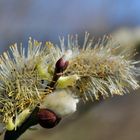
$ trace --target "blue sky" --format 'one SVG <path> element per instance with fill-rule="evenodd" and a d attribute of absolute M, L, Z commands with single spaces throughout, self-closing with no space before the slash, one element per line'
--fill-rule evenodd
<path fill-rule="evenodd" d="M 0 45 L 7 45 L 18 40 L 26 40 L 30 35 L 38 39 L 44 40 L 48 38 L 48 39 L 52 39 L 57 40 L 59 35 L 65 35 L 69 33 L 78 33 L 87 31 L 92 32 L 96 35 L 97 34 L 101 34 L 106 33 L 123 26 L 126 27 L 134 27 L 140 25 L 140 0 L 26 0 L 22 1 L 16 0 L 1 0 L 0 3 L 0 41 Z"/>

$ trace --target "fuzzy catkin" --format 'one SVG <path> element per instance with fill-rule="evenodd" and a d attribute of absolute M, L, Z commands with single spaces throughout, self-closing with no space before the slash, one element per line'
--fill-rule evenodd
<path fill-rule="evenodd" d="M 122 95 L 128 92 L 129 87 L 136 89 L 140 87 L 136 78 L 140 73 L 140 69 L 135 66 L 140 61 L 130 60 L 128 58 L 128 53 L 118 53 L 119 45 L 115 43 L 112 38 L 106 37 L 100 40 L 96 43 L 93 42 L 93 40 L 89 40 L 89 34 L 86 32 L 84 41 L 83 46 L 79 46 L 77 37 L 68 36 L 68 42 L 66 46 L 64 42 L 64 38 L 60 38 L 60 47 L 49 42 L 44 45 L 42 43 L 35 40 L 29 39 L 27 51 L 25 49 L 22 45 L 18 46 L 15 44 L 10 47 L 10 52 L 5 52 L 1 55 L 0 64 L 0 121 L 3 123 L 7 123 L 11 117 L 14 122 L 14 118 L 15 118 L 26 109 L 29 108 L 31 112 L 36 106 L 41 104 L 44 98 L 47 98 L 47 94 L 53 94 L 53 90 L 51 88 L 46 91 L 45 88 L 50 83 L 53 76 L 55 65 L 58 59 L 64 56 L 68 59 L 69 63 L 68 67 L 63 73 L 62 77 L 78 77 L 73 80 L 72 84 L 68 84 L 68 87 L 64 86 L 64 90 L 71 90 L 70 94 L 75 98 L 83 99 L 84 101 L 93 100 L 98 100 L 100 95 L 105 98 L 111 95 Z M 58 88 L 56 84 L 55 90 L 57 95 L 57 90 L 60 90 L 61 87 Z M 72 52 L 71 54 L 67 54 L 68 49 Z M 61 84 L 61 79 L 57 82 Z"/>
<path fill-rule="evenodd" d="M 103 40 L 102 40 L 94 46 L 92 48 L 92 44 L 88 45 L 83 49 L 81 49 L 79 55 L 70 60 L 70 64 L 66 71 L 65 72 L 66 75 L 72 74 L 76 74 L 80 77 L 77 81 L 75 85 L 78 89 L 76 94 L 77 94 L 82 97 L 86 100 L 93 99 L 91 100 L 98 99 L 100 95 L 104 97 L 104 98 L 109 96 L 110 94 L 112 95 L 116 94 L 118 95 L 122 95 L 129 91 L 126 88 L 130 87 L 134 89 L 140 88 L 139 87 L 138 81 L 134 78 L 140 74 L 139 68 L 135 68 L 135 64 L 139 63 L 139 61 L 129 60 L 128 57 L 129 54 L 124 52 L 118 54 L 120 46 L 115 43 L 112 38 L 106 37 L 105 36 Z"/>

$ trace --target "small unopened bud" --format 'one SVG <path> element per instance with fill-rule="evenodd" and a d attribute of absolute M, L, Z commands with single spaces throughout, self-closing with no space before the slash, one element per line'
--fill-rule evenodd
<path fill-rule="evenodd" d="M 47 129 L 55 127 L 60 121 L 62 119 L 56 115 L 53 111 L 46 109 L 40 109 L 38 113 L 37 114 L 39 124 L 44 128 L 49 128 Z"/>
<path fill-rule="evenodd" d="M 64 71 L 67 67 L 69 62 L 67 61 L 62 57 L 56 62 L 55 68 L 57 69 L 55 69 L 56 73 L 59 73 Z"/>

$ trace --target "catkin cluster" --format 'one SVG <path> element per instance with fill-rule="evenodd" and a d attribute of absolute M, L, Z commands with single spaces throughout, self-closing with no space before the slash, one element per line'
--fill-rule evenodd
<path fill-rule="evenodd" d="M 137 89 L 139 86 L 138 82 L 136 78 L 140 73 L 140 69 L 135 66 L 140 61 L 129 60 L 128 53 L 123 52 L 119 53 L 119 46 L 112 38 L 108 37 L 104 37 L 95 43 L 94 44 L 94 39 L 89 39 L 89 35 L 87 32 L 85 35 L 84 42 L 82 46 L 79 45 L 77 37 L 68 36 L 68 40 L 66 44 L 64 41 L 64 37 L 60 39 L 60 46 L 47 42 L 43 45 L 39 42 L 30 38 L 29 37 L 28 47 L 23 47 L 21 43 L 19 46 L 15 44 L 10 47 L 9 51 L 3 53 L 0 58 L 0 121 L 5 124 L 8 124 L 10 120 L 14 122 L 22 112 L 28 108 L 31 113 L 36 106 L 40 106 L 48 94 L 53 94 L 55 90 L 55 94 L 61 89 L 71 91 L 73 91 L 68 94 L 73 94 L 74 98 L 83 99 L 84 101 L 93 100 L 98 100 L 101 95 L 104 98 L 111 96 L 115 94 L 120 95 L 127 93 L 129 88 Z M 49 88 L 49 85 L 52 81 L 53 76 L 55 69 L 55 64 L 61 57 L 68 61 L 68 67 L 63 71 L 61 75 L 54 88 Z"/>

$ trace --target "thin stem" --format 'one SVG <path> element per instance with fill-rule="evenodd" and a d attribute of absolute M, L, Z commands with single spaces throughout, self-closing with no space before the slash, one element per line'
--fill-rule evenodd
<path fill-rule="evenodd" d="M 7 130 L 5 133 L 4 140 L 17 140 L 26 130 L 32 126 L 37 125 L 38 124 L 38 120 L 36 116 L 39 109 L 40 108 L 36 107 L 31 114 L 27 120 L 19 127 L 15 130 L 9 131 Z"/>

